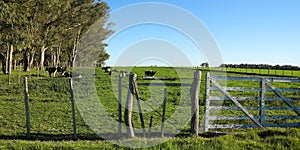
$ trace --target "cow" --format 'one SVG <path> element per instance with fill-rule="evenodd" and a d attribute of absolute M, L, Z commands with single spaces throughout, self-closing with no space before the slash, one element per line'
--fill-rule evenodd
<path fill-rule="evenodd" d="M 120 71 L 120 76 L 122 77 L 126 77 L 126 74 L 129 72 L 121 70 Z"/>
<path fill-rule="evenodd" d="M 57 72 L 62 73 L 66 70 L 66 67 L 48 67 L 47 66 L 46 71 L 50 72 L 49 73 L 50 78 L 52 73 L 53 73 L 54 78 L 55 76 L 55 75 Z"/>
<path fill-rule="evenodd" d="M 62 74 L 63 77 L 70 77 L 73 78 L 71 77 L 78 78 L 82 78 L 82 75 L 77 73 L 68 72 L 64 71 Z"/>
<path fill-rule="evenodd" d="M 103 70 L 107 73 L 111 71 L 111 67 L 109 66 L 105 67 L 103 67 L 102 70 Z"/>
<path fill-rule="evenodd" d="M 148 77 L 154 77 L 154 75 L 155 75 L 157 71 L 150 70 L 146 70 L 145 72 L 145 76 Z"/>

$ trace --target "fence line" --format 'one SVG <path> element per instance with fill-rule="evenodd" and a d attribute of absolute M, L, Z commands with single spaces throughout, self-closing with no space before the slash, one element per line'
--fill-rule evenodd
<path fill-rule="evenodd" d="M 201 79 L 201 72 L 199 71 L 195 71 L 194 78 L 194 80 L 192 84 L 170 83 L 138 83 L 136 82 L 137 76 L 138 75 L 130 73 L 129 80 L 129 85 L 126 102 L 125 105 L 124 120 L 125 124 L 127 127 L 127 133 L 128 133 L 130 137 L 135 137 L 134 129 L 132 120 L 132 116 L 133 100 L 135 94 L 137 102 L 137 103 L 139 110 L 140 119 L 144 136 L 147 136 L 144 134 L 146 134 L 143 116 L 142 112 L 142 108 L 140 104 L 140 100 L 138 92 L 138 86 L 190 86 L 190 96 L 192 104 L 191 111 L 191 119 L 192 117 L 191 124 L 191 133 L 194 134 L 198 134 L 199 120 L 199 94 Z M 165 88 L 164 92 L 163 109 L 163 114 L 160 114 L 162 118 L 161 133 L 162 138 L 164 135 L 164 123 L 166 119 L 165 120 L 166 95 L 167 93 Z M 122 83 L 122 78 L 119 78 L 119 101 L 120 101 L 122 96 L 120 95 L 122 86 L 120 86 L 121 81 Z M 122 116 L 122 112 L 119 108 L 118 115 L 119 117 Z M 151 129 L 150 128 L 148 134 L 149 135 L 151 131 Z M 156 113 L 157 111 L 150 106 Z M 119 123 L 123 122 L 119 119 Z M 152 124 L 152 120 L 151 123 L 149 124 Z M 119 131 L 121 131 L 120 128 Z"/>
<path fill-rule="evenodd" d="M 26 137 L 29 138 L 30 138 L 31 133 L 30 128 L 30 116 L 29 99 L 28 81 L 27 77 L 24 77 L 24 98 L 25 104 L 26 122 L 26 131 L 27 129 Z M 70 93 L 72 114 L 73 126 L 74 139 L 76 140 L 77 138 L 76 120 L 75 109 L 75 105 L 73 89 L 73 79 L 71 78 L 69 78 Z"/>

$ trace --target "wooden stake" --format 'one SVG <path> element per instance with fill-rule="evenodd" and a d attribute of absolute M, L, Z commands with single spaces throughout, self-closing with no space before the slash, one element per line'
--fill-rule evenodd
<path fill-rule="evenodd" d="M 167 90 L 168 89 L 164 88 L 164 93 L 163 108 L 162 117 L 161 132 L 161 137 L 164 137 L 164 124 L 165 120 L 166 106 L 166 100 Z"/>
<path fill-rule="evenodd" d="M 77 140 L 77 135 L 76 124 L 76 120 L 75 107 L 74 100 L 73 85 L 73 81 L 71 77 L 69 80 L 70 89 L 71 101 L 72 113 L 73 125 L 74 139 Z"/>
<path fill-rule="evenodd" d="M 28 96 L 29 98 L 28 90 L 28 86 L 27 77 L 25 77 L 24 80 L 24 95 L 25 103 L 26 119 L 26 126 L 27 132 L 26 137 L 29 138 L 30 138 L 30 118 L 29 105 L 29 101 Z"/>
<path fill-rule="evenodd" d="M 122 74 L 119 75 L 118 86 L 118 123 L 119 121 L 118 126 L 118 134 L 120 135 L 122 131 L 122 125 L 121 127 L 122 119 L 122 76 L 123 78 Z"/>

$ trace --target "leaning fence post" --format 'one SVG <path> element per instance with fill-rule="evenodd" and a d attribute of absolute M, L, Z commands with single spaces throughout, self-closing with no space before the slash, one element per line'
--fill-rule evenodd
<path fill-rule="evenodd" d="M 135 75 L 131 73 L 129 77 L 129 87 L 126 101 L 125 108 L 124 119 L 127 130 L 128 133 L 130 137 L 135 137 L 134 132 L 133 126 L 132 123 L 132 116 L 133 100 L 134 91 L 133 86 L 133 81 L 132 83 L 134 76 Z"/>
<path fill-rule="evenodd" d="M 73 126 L 74 137 L 75 141 L 77 139 L 76 124 L 76 120 L 75 109 L 74 98 L 73 85 L 73 81 L 71 77 L 69 80 L 70 89 L 71 101 L 72 112 Z"/>
<path fill-rule="evenodd" d="M 142 111 L 142 107 L 141 107 L 139 94 L 138 90 L 138 86 L 136 80 L 137 76 L 138 75 L 134 74 L 132 82 L 134 90 L 136 97 L 138 108 L 139 110 L 140 122 L 141 120 L 142 130 L 145 138 L 146 134 L 145 125 Z"/>
<path fill-rule="evenodd" d="M 204 132 L 208 132 L 209 130 L 209 125 L 210 119 L 209 121 L 210 117 L 209 119 L 210 105 L 210 84 L 211 80 L 210 78 L 210 74 L 211 73 L 207 72 L 206 77 L 206 91 L 205 95 L 206 99 L 205 110 L 204 127 L 205 125 L 204 130 Z"/>
<path fill-rule="evenodd" d="M 199 92 L 201 81 L 201 71 L 197 70 L 194 74 L 194 80 L 191 87 L 190 91 L 191 105 L 191 113 L 192 117 L 191 124 L 191 133 L 194 134 L 198 135 L 199 119 Z"/>
<path fill-rule="evenodd" d="M 29 103 L 28 96 L 29 98 L 28 90 L 28 86 L 27 77 L 25 77 L 24 80 L 24 95 L 25 103 L 26 119 L 26 126 L 27 132 L 26 137 L 29 138 L 30 136 L 30 116 L 29 107 Z"/>

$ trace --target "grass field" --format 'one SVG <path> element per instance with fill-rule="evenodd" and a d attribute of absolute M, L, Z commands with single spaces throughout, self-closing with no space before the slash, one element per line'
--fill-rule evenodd
<path fill-rule="evenodd" d="M 73 141 L 73 134 L 71 108 L 68 79 L 59 77 L 55 78 L 43 77 L 37 78 L 34 69 L 30 74 L 22 72 L 20 80 L 18 71 L 13 71 L 11 85 L 7 85 L 7 75 L 0 74 L 0 149 L 127 149 L 112 143 L 118 143 L 122 145 L 133 142 L 136 147 L 147 145 L 161 141 L 169 140 L 168 141 L 150 148 L 151 149 L 298 149 L 300 146 L 300 128 L 271 128 L 267 130 L 253 129 L 239 129 L 223 130 L 224 134 L 202 134 L 198 137 L 194 137 L 188 133 L 189 125 L 184 126 L 182 132 L 176 137 L 169 139 L 168 137 L 162 138 L 153 138 L 149 139 L 141 138 L 106 141 L 98 137 L 93 130 L 86 125 L 77 108 L 76 110 L 77 120 L 77 127 L 78 141 Z M 114 120 L 118 120 L 117 109 L 116 82 L 118 75 L 109 76 L 98 67 L 95 71 L 95 84 L 98 96 L 106 111 Z M 160 124 L 161 104 L 163 97 L 163 87 L 139 87 L 146 126 L 148 127 L 150 115 L 154 118 L 153 126 Z M 156 77 L 169 77 L 176 78 L 175 83 L 181 82 L 186 83 L 191 83 L 193 76 L 193 70 L 179 68 L 175 70 L 171 68 L 160 68 L 138 67 L 131 70 L 138 75 L 138 82 L 153 82 L 151 81 L 144 81 L 140 78 L 144 75 L 144 70 L 158 70 Z M 171 117 L 175 110 L 181 109 L 186 110 L 178 105 L 180 101 L 179 96 L 189 101 L 188 88 L 184 89 L 184 92 L 180 92 L 180 89 L 173 87 L 166 87 L 168 92 L 167 97 L 168 102 L 166 116 Z M 25 111 L 22 80 L 24 76 L 28 76 L 31 125 L 31 140 L 26 140 L 25 115 Z M 205 80 L 205 72 L 203 70 L 200 97 L 200 116 L 203 116 L 205 100 L 204 98 Z M 129 81 L 124 77 L 123 82 L 123 105 L 127 94 L 126 87 Z M 133 121 L 136 128 L 140 128 L 138 113 L 133 113 Z M 233 82 L 226 84 L 238 86 L 240 83 Z M 153 128 L 153 132 L 158 132 L 160 128 Z M 117 127 L 113 127 L 112 131 L 116 131 Z M 232 73 L 226 75 L 241 75 Z M 123 133 L 127 132 L 123 127 Z M 299 88 L 297 84 L 294 88 Z M 168 129 L 172 130 L 171 125 Z M 297 73 L 293 74 L 299 77 Z M 255 85 L 247 85 L 251 87 Z M 134 110 L 137 110 L 136 105 Z M 126 68 L 121 69 L 126 70 Z"/>

